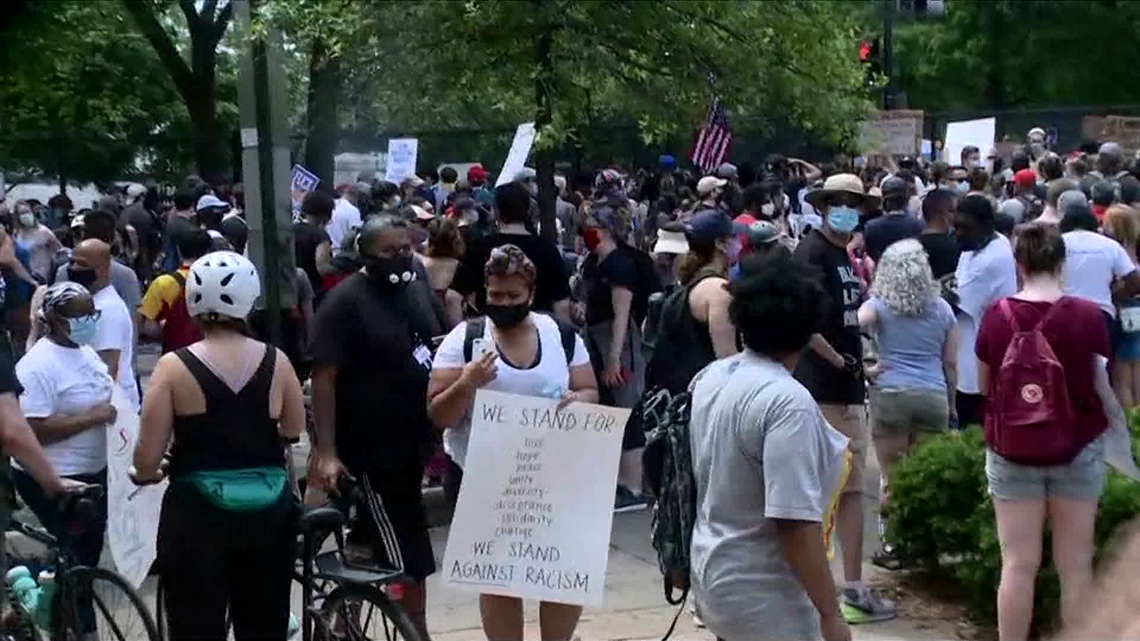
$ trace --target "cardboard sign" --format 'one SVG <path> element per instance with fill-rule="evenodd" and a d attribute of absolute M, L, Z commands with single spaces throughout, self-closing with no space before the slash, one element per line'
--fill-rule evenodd
<path fill-rule="evenodd" d="M 870 119 L 859 122 L 860 148 L 864 154 L 871 155 L 904 156 L 914 156 L 920 152 L 920 143 L 923 127 L 923 110 L 899 110 L 897 111 L 878 111 Z"/>
<path fill-rule="evenodd" d="M 535 138 L 535 122 L 521 124 L 518 127 L 502 169 L 496 181 L 495 187 L 514 181 L 514 177 L 524 166 Z"/>
<path fill-rule="evenodd" d="M 444 558 L 443 577 L 446 585 L 464 590 L 571 604 L 598 606 L 602 604 L 612 523 L 613 501 L 622 436 L 630 411 L 577 402 L 557 412 L 555 400 L 480 390 L 476 395 L 465 472 Z"/>
<path fill-rule="evenodd" d="M 948 123 L 946 132 L 943 159 L 952 165 L 959 164 L 961 152 L 967 145 L 976 147 L 983 153 L 995 143 L 996 118 L 991 117 L 982 119 Z"/>
<path fill-rule="evenodd" d="M 118 571 L 136 588 L 140 587 L 156 557 L 156 541 L 163 496 L 169 483 L 165 480 L 156 485 L 137 487 L 129 478 L 128 471 L 133 464 L 133 458 L 139 430 L 138 410 L 119 387 L 115 386 L 111 400 L 118 413 L 115 424 L 107 427 L 108 518 L 107 535 L 112 558 Z"/>
<path fill-rule="evenodd" d="M 1087 116 L 1082 119 L 1082 133 L 1085 139 L 1101 142 L 1117 142 L 1125 154 L 1130 156 L 1140 151 L 1140 117 L 1107 115 L 1109 116 Z"/>
<path fill-rule="evenodd" d="M 415 174 L 418 151 L 418 138 L 397 138 L 388 140 L 388 149 L 386 161 L 386 171 L 385 180 L 398 185 L 409 177 Z"/>
<path fill-rule="evenodd" d="M 307 195 L 315 190 L 320 181 L 316 175 L 306 168 L 299 164 L 295 164 L 292 169 L 291 174 L 291 196 L 293 213 L 295 222 L 299 219 L 302 202 Z"/>

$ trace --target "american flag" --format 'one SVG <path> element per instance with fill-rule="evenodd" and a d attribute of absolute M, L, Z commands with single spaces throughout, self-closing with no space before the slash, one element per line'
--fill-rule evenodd
<path fill-rule="evenodd" d="M 690 158 L 701 171 L 708 172 L 714 169 L 727 159 L 732 140 L 732 135 L 727 119 L 725 110 L 719 100 L 715 98 L 709 108 L 706 119 L 698 131 Z"/>

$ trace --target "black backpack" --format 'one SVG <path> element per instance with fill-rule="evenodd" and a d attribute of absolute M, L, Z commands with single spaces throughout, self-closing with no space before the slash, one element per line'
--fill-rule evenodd
<path fill-rule="evenodd" d="M 483 337 L 485 333 L 486 317 L 480 317 L 468 318 L 466 326 L 463 350 L 465 362 L 471 362 L 473 358 L 474 341 Z M 559 329 L 563 351 L 568 367 L 572 362 L 576 344 L 577 333 L 573 328 L 559 323 Z"/>
<path fill-rule="evenodd" d="M 637 287 L 631 303 L 631 314 L 635 323 L 640 326 L 647 316 L 649 308 L 649 299 L 651 295 L 662 291 L 663 289 L 652 258 L 647 253 L 627 245 L 621 245 L 617 250 L 626 252 L 635 265 L 636 271 Z"/>

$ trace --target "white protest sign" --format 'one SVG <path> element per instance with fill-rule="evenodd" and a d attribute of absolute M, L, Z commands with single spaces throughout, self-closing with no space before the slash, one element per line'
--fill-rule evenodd
<path fill-rule="evenodd" d="M 112 402 L 118 412 L 116 422 L 106 429 L 108 468 L 108 535 L 109 545 L 117 570 L 136 588 L 140 587 L 156 557 L 156 541 L 163 496 L 169 483 L 165 480 L 159 484 L 141 487 L 135 486 L 128 476 L 128 471 L 133 464 L 133 456 L 139 430 L 138 408 L 115 385 Z"/>
<path fill-rule="evenodd" d="M 982 119 L 948 123 L 942 157 L 944 161 L 954 165 L 959 163 L 962 149 L 968 146 L 973 146 L 982 151 L 995 144 L 996 118 L 991 117 Z"/>
<path fill-rule="evenodd" d="M 389 140 L 386 162 L 386 171 L 385 180 L 398 185 L 407 178 L 415 174 L 418 151 L 418 138 L 396 138 Z"/>
<path fill-rule="evenodd" d="M 445 585 L 464 590 L 571 604 L 598 606 L 602 604 L 612 523 L 613 498 L 623 431 L 631 411 L 577 402 L 556 413 L 556 400 L 480 390 L 476 396 L 464 476 L 447 544 L 443 572 Z"/>
<path fill-rule="evenodd" d="M 866 155 L 913 156 L 919 152 L 924 113 L 919 110 L 876 111 L 871 117 L 859 123 L 860 149 Z"/>
<path fill-rule="evenodd" d="M 515 174 L 523 168 L 535 138 L 535 122 L 519 124 L 502 169 L 496 181 L 495 187 L 513 181 Z"/>

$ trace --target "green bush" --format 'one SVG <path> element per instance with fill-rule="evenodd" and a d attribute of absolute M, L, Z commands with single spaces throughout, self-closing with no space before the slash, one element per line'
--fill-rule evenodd
<path fill-rule="evenodd" d="M 992 502 L 989 496 L 985 471 L 985 445 L 980 428 L 975 426 L 964 432 L 945 434 L 926 440 L 896 466 L 892 473 L 887 511 L 886 539 L 900 558 L 959 582 L 971 596 L 975 614 L 990 621 L 996 621 L 996 593 L 1000 578 L 1001 559 Z M 1100 558 L 1118 528 L 1140 514 L 1140 489 L 1135 482 L 1111 469 L 1101 498 L 1096 523 L 1096 558 Z M 1049 534 L 1046 530 L 1042 563 L 1035 595 L 1035 614 L 1049 616 L 1059 612 L 1059 582 L 1051 563 Z M 1140 412 L 1129 416 L 1134 456 L 1140 453 Z"/>

